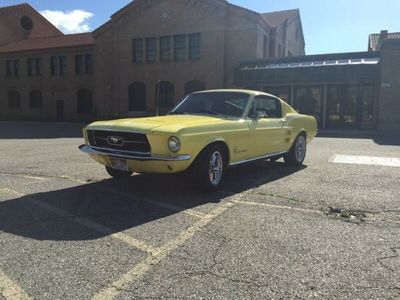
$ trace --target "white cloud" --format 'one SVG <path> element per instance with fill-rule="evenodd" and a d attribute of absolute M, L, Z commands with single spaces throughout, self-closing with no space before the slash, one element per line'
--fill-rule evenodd
<path fill-rule="evenodd" d="M 57 11 L 45 10 L 39 12 L 54 25 L 60 30 L 66 34 L 86 32 L 92 30 L 88 21 L 95 15 L 93 13 L 83 10 L 61 11 Z"/>

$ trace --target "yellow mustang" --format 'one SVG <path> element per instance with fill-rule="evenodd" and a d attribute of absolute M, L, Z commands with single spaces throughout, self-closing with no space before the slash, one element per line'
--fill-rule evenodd
<path fill-rule="evenodd" d="M 173 108 L 167 116 L 96 122 L 89 125 L 83 130 L 85 145 L 79 146 L 81 150 L 106 167 L 107 172 L 113 177 L 118 178 L 131 176 L 133 172 L 142 173 L 177 173 L 187 171 L 196 176 L 196 181 L 208 190 L 220 188 L 226 168 L 258 160 L 267 159 L 275 160 L 283 157 L 286 163 L 297 165 L 302 164 L 305 158 L 307 143 L 313 139 L 317 132 L 317 125 L 314 117 L 299 114 L 285 102 L 271 95 L 257 91 L 239 90 L 210 90 L 191 94 Z"/>

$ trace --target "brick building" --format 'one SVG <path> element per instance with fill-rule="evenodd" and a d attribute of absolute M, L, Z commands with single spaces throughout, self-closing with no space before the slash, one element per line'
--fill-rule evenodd
<path fill-rule="evenodd" d="M 46 20 L 28 4 L 0 8 L 0 119 L 67 120 L 82 120 L 155 114 L 158 105 L 160 112 L 165 112 L 178 100 L 188 93 L 199 89 L 234 87 L 235 68 L 244 60 L 304 55 L 305 44 L 299 11 L 293 10 L 262 14 L 233 5 L 223 0 L 135 0 L 114 14 L 109 21 L 91 33 L 71 35 L 64 35 Z"/>
<path fill-rule="evenodd" d="M 364 52 L 305 56 L 305 43 L 299 9 L 260 14 L 234 5 L 224 0 L 135 0 L 114 14 L 109 21 L 90 33 L 65 35 L 46 20 L 28 4 L 0 8 L 0 119 L 27 120 L 86 120 L 149 115 L 166 112 L 187 93 L 203 89 L 242 87 L 263 90 L 279 96 L 290 103 L 301 112 L 313 115 L 317 118 L 320 128 L 340 128 L 388 131 L 400 131 L 400 33 L 391 33 L 384 31 L 378 34 L 371 34 L 368 41 L 368 51 Z"/>

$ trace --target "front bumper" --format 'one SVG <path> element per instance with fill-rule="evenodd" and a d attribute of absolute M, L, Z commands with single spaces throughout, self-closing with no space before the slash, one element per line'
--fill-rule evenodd
<path fill-rule="evenodd" d="M 109 149 L 100 148 L 87 145 L 82 145 L 78 148 L 82 151 L 90 155 L 94 155 L 110 157 L 115 157 L 125 159 L 127 160 L 146 161 L 174 162 L 188 161 L 191 159 L 191 155 L 186 154 L 184 155 L 162 156 L 152 156 L 150 153 L 146 154 L 135 153 L 123 151 L 120 151 Z"/>

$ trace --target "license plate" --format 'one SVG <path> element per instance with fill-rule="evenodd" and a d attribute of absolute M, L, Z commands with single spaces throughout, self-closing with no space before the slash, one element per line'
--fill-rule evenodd
<path fill-rule="evenodd" d="M 116 158 L 110 158 L 111 168 L 116 170 L 125 171 L 130 171 L 127 164 L 127 161 L 122 159 Z"/>

